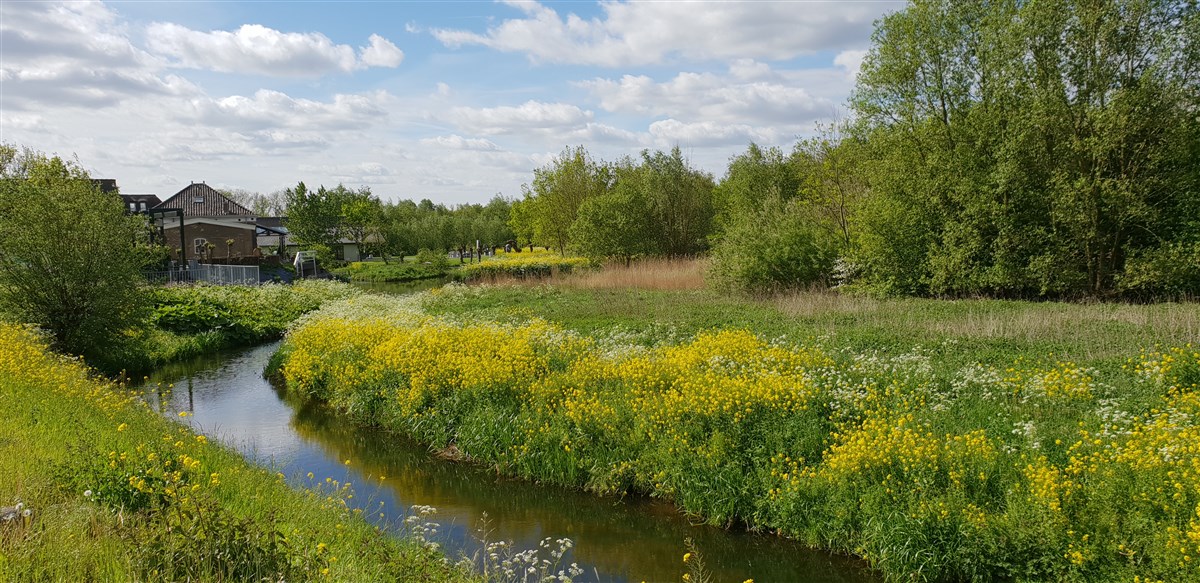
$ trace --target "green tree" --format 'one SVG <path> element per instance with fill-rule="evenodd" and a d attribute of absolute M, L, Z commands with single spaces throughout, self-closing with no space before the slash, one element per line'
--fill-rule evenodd
<path fill-rule="evenodd" d="M 570 230 L 571 247 L 579 253 L 591 259 L 620 259 L 628 267 L 634 258 L 651 253 L 653 246 L 653 239 L 647 228 L 648 207 L 639 189 L 617 187 L 612 193 L 597 196 L 584 201 Z"/>
<path fill-rule="evenodd" d="M 691 167 L 683 157 L 679 147 L 675 147 L 669 154 L 659 151 L 652 153 L 642 151 L 642 162 L 639 173 L 640 187 L 645 198 L 652 231 L 657 239 L 657 248 L 660 253 L 674 257 L 689 255 L 701 252 L 707 248 L 707 240 L 712 230 L 714 212 L 713 197 L 714 183 L 711 175 Z"/>
<path fill-rule="evenodd" d="M 852 100 L 870 154 L 863 170 L 876 200 L 864 206 L 863 235 L 879 244 L 887 232 L 870 233 L 869 228 L 891 229 L 898 220 L 925 233 L 909 241 L 916 246 L 899 252 L 894 242 L 855 249 L 867 277 L 878 282 L 904 282 L 906 290 L 943 295 L 1101 295 L 1112 292 L 1128 258 L 1194 233 L 1198 215 L 1198 107 L 1196 3 L 1153 0 L 1013 2 L 917 2 L 880 20 Z M 882 248 L 896 250 L 885 258 L 871 255 Z"/>
<path fill-rule="evenodd" d="M 533 183 L 524 187 L 524 201 L 518 216 L 529 220 L 529 225 L 514 225 L 514 231 L 532 230 L 532 241 L 554 247 L 564 254 L 570 239 L 570 229 L 583 202 L 589 198 L 607 193 L 613 182 L 610 168 L 593 160 L 583 146 L 573 149 L 567 148 L 547 166 L 535 170 Z"/>
<path fill-rule="evenodd" d="M 119 195 L 102 192 L 77 162 L 0 145 L 0 309 L 16 320 L 36 324 L 52 334 L 58 348 L 70 354 L 95 355 L 113 342 L 133 321 L 144 300 L 139 292 L 140 272 L 149 258 L 147 243 L 149 232 L 143 217 L 126 215 Z"/>

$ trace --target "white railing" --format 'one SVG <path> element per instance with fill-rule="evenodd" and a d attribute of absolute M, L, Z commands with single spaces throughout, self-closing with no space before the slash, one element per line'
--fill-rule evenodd
<path fill-rule="evenodd" d="M 259 266 L 217 265 L 210 265 L 202 264 L 186 268 L 181 268 L 169 270 L 144 272 L 146 279 L 151 283 L 163 284 L 172 283 L 205 282 L 220 285 L 259 285 Z"/>

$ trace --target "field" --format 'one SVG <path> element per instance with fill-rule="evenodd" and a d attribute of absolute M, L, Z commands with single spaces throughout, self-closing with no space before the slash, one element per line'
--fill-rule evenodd
<path fill-rule="evenodd" d="M 929 580 L 1196 580 L 1195 556 L 1200 550 L 1200 453 L 1195 416 L 1200 410 L 1200 353 L 1186 343 L 1197 336 L 1200 312 L 1194 304 L 1130 305 L 869 299 L 814 292 L 767 299 L 733 298 L 699 290 L 622 289 L 567 280 L 560 286 L 449 287 L 416 300 L 358 298 L 311 313 L 289 337 L 280 359 L 291 392 L 330 402 L 356 421 L 394 428 L 439 448 L 452 444 L 467 457 L 514 475 L 602 492 L 637 492 L 672 500 L 684 511 L 709 522 L 773 532 L 865 557 L 890 578 Z"/>
<path fill-rule="evenodd" d="M 123 581 L 394 580 L 400 578 L 436 581 L 471 580 L 473 576 L 448 566 L 441 556 L 412 541 L 391 537 L 370 526 L 345 504 L 352 485 L 332 483 L 320 490 L 293 491 L 281 475 L 249 465 L 237 454 L 151 411 L 139 398 L 115 384 L 95 378 L 79 361 L 53 355 L 38 334 L 17 325 L 0 324 L 0 451 L 5 471 L 0 472 L 0 506 L 22 504 L 20 517 L 0 524 L 0 581 Z"/>

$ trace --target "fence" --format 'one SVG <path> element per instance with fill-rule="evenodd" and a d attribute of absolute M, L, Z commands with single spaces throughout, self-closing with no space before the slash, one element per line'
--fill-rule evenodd
<path fill-rule="evenodd" d="M 144 273 L 148 282 L 158 284 L 200 282 L 206 282 L 221 285 L 257 285 L 259 281 L 259 266 L 217 265 L 201 265 L 162 271 L 148 271 Z"/>

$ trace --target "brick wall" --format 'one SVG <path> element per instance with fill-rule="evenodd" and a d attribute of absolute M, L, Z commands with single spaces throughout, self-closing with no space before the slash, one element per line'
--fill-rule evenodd
<path fill-rule="evenodd" d="M 187 259 L 201 259 L 196 253 L 194 242 L 198 238 L 202 238 L 215 246 L 210 252 L 206 250 L 203 258 L 206 262 L 211 259 L 218 261 L 229 258 L 237 259 L 255 256 L 257 247 L 254 229 L 249 229 L 200 223 L 185 225 L 184 231 Z M 180 260 L 175 250 L 180 244 L 178 226 L 164 230 L 164 242 L 171 250 L 171 259 Z M 225 244 L 228 239 L 235 240 L 231 248 Z"/>

